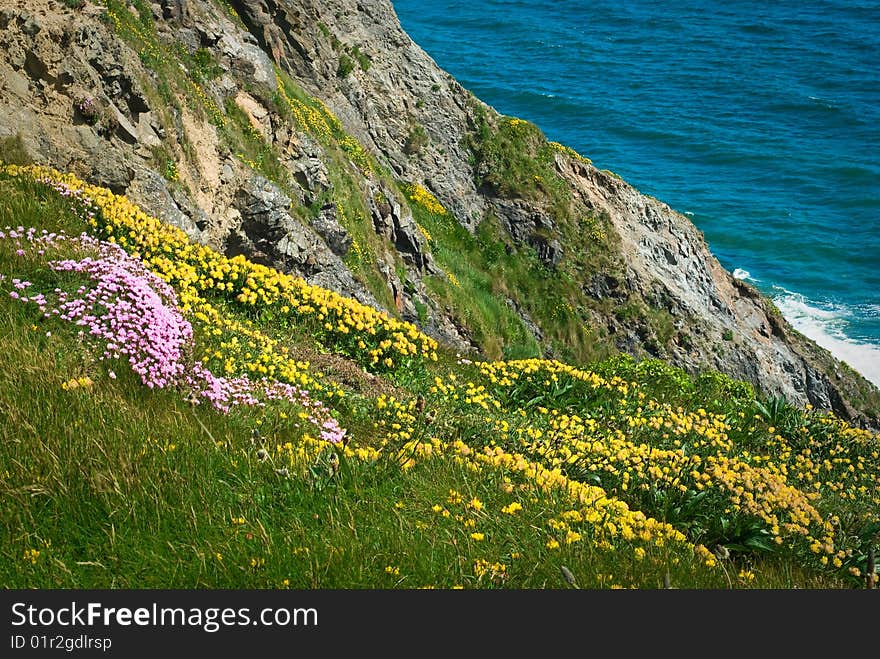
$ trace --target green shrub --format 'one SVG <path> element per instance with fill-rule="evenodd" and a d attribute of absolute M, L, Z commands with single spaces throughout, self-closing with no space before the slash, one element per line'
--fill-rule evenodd
<path fill-rule="evenodd" d="M 346 78 L 354 69 L 355 65 L 351 58 L 345 54 L 341 54 L 339 60 L 337 71 L 337 76 L 340 78 Z"/>
<path fill-rule="evenodd" d="M 428 145 L 428 137 L 424 128 L 420 124 L 414 125 L 406 139 L 404 145 L 404 152 L 409 155 L 414 155 L 419 153 Z"/>
<path fill-rule="evenodd" d="M 213 53 L 208 48 L 199 48 L 192 57 L 193 65 L 193 73 L 199 82 L 209 81 L 218 78 L 223 72 L 221 67 L 214 57 Z"/>
<path fill-rule="evenodd" d="M 566 219 L 570 216 L 572 200 L 569 187 L 556 172 L 554 160 L 555 151 L 539 128 L 533 123 L 515 117 L 502 117 L 490 118 L 485 109 L 478 106 L 475 110 L 474 129 L 464 142 L 471 154 L 471 161 L 477 186 L 489 188 L 493 193 L 506 198 L 519 198 L 546 202 L 552 215 L 559 219 Z"/>
<path fill-rule="evenodd" d="M 362 71 L 367 71 L 370 67 L 372 62 L 370 58 L 359 50 L 358 46 L 354 46 L 351 50 L 352 54 L 357 61 Z"/>
<path fill-rule="evenodd" d="M 28 154 L 20 134 L 21 133 L 17 133 L 13 136 L 9 136 L 5 138 L 0 138 L 0 162 L 7 164 L 20 165 L 26 165 L 31 164 L 32 160 Z"/>

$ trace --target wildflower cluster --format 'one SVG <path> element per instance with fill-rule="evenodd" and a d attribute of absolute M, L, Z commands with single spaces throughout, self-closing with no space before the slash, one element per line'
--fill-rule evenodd
<path fill-rule="evenodd" d="M 97 123 L 100 118 L 101 112 L 100 107 L 96 100 L 90 96 L 79 96 L 74 101 L 74 109 L 88 124 L 93 125 Z"/>
<path fill-rule="evenodd" d="M 78 327 L 81 340 L 94 347 L 102 361 L 126 360 L 145 386 L 158 389 L 179 388 L 193 403 L 207 401 L 220 411 L 227 412 L 233 405 L 264 405 L 266 400 L 283 400 L 299 404 L 305 411 L 305 418 L 317 427 L 323 440 L 332 443 L 340 443 L 346 434 L 322 402 L 310 399 L 309 392 L 290 384 L 264 378 L 255 381 L 245 377 L 229 378 L 217 376 L 191 357 L 193 350 L 193 328 L 178 308 L 176 294 L 171 286 L 146 268 L 143 262 L 129 255 L 120 246 L 83 234 L 75 238 L 21 226 L 0 231 L 0 241 L 14 241 L 18 256 L 47 259 L 52 255 L 68 255 L 45 262 L 52 272 L 76 275 L 76 289 L 69 290 L 56 286 L 50 291 L 37 291 L 31 282 L 12 277 L 9 297 L 22 303 L 35 305 L 44 319 L 55 318 Z M 81 377 L 63 384 L 65 390 L 91 387 L 91 378 Z"/>
<path fill-rule="evenodd" d="M 155 27 L 151 20 L 145 20 L 145 16 L 139 12 L 136 16 L 125 5 L 117 0 L 104 0 L 106 16 L 111 19 L 115 32 L 133 45 L 144 65 L 154 68 L 166 62 L 156 36 Z"/>
<path fill-rule="evenodd" d="M 570 147 L 554 141 L 549 141 L 548 144 L 552 149 L 567 156 L 572 159 L 587 164 L 593 164 L 590 159 L 585 157 Z"/>
<path fill-rule="evenodd" d="M 180 176 L 179 170 L 175 160 L 167 159 L 164 170 L 164 177 L 169 181 L 174 182 L 179 180 Z"/>
<path fill-rule="evenodd" d="M 369 175 L 373 172 L 373 164 L 369 155 L 355 138 L 347 134 L 336 116 L 320 100 L 309 97 L 307 102 L 293 96 L 289 93 L 281 76 L 276 73 L 276 81 L 278 93 L 283 106 L 289 109 L 295 121 L 303 130 L 307 131 L 325 145 L 335 142 L 340 148 L 362 172 Z"/>
<path fill-rule="evenodd" d="M 440 216 L 445 216 L 448 212 L 435 196 L 421 185 L 413 183 L 406 186 L 405 191 L 408 198 L 417 204 L 421 206 L 430 213 Z"/>
<path fill-rule="evenodd" d="M 499 585 L 508 579 L 509 575 L 505 564 L 497 561 L 493 562 L 483 559 L 477 559 L 474 563 L 473 569 L 474 574 L 478 581 L 485 580 L 493 584 Z"/>
<path fill-rule="evenodd" d="M 425 227 L 420 224 L 417 224 L 418 229 L 427 242 L 430 243 L 434 240 L 431 234 Z"/>
<path fill-rule="evenodd" d="M 837 568 L 852 566 L 858 552 L 850 534 L 841 532 L 839 519 L 826 508 L 829 490 L 853 501 L 857 496 L 869 503 L 855 528 L 868 528 L 880 521 L 870 508 L 870 492 L 877 491 L 878 447 L 874 435 L 822 418 L 813 425 L 836 425 L 835 430 L 821 437 L 836 443 L 822 448 L 822 454 L 835 456 L 822 462 L 810 460 L 811 448 L 798 450 L 779 434 L 767 447 L 777 456 L 744 452 L 737 442 L 739 430 L 728 415 L 708 413 L 705 409 L 688 410 L 651 399 L 638 384 L 615 376 L 608 378 L 551 360 L 523 360 L 510 362 L 484 362 L 474 365 L 476 379 L 462 383 L 453 376 L 436 379 L 432 391 L 437 405 L 453 405 L 484 421 L 485 431 L 474 430 L 474 440 L 485 445 L 475 453 L 479 460 L 508 465 L 537 483 L 567 482 L 577 489 L 598 486 L 589 510 L 576 510 L 589 522 L 597 500 L 627 507 L 668 521 L 698 546 L 727 544 L 765 551 L 784 545 L 799 553 L 806 562 Z M 555 547 L 580 540 L 586 533 L 564 520 L 553 528 L 559 532 L 547 542 Z M 610 535 L 639 526 L 612 519 Z M 797 443 L 808 442 L 809 429 L 804 425 Z M 599 538 L 595 525 L 590 525 L 590 537 Z M 850 443 L 841 442 L 841 433 L 851 438 Z M 820 449 L 814 436 L 812 451 Z M 715 562 L 710 552 L 705 561 Z"/>
<path fill-rule="evenodd" d="M 226 117 L 215 100 L 203 88 L 197 80 L 201 76 L 189 72 L 184 68 L 185 75 L 180 75 L 180 66 L 179 56 L 174 53 L 172 48 L 160 42 L 157 36 L 152 16 L 144 12 L 139 12 L 135 16 L 126 5 L 118 0 L 103 0 L 107 17 L 112 21 L 114 31 L 137 51 L 142 64 L 165 77 L 174 79 L 181 86 L 188 107 L 196 113 L 207 115 L 208 120 L 218 128 L 226 124 Z"/>
<path fill-rule="evenodd" d="M 208 297 L 223 303 L 232 303 L 255 316 L 270 313 L 274 318 L 307 327 L 326 345 L 352 357 L 373 370 L 392 370 L 415 359 L 436 360 L 437 341 L 420 332 L 412 323 L 399 321 L 374 308 L 265 266 L 252 263 L 240 255 L 229 259 L 204 246 L 191 243 L 184 232 L 149 216 L 125 198 L 49 168 L 6 166 L 6 174 L 29 176 L 51 185 L 62 194 L 73 196 L 89 208 L 91 226 L 103 238 L 118 245 L 142 261 L 153 272 L 174 287 L 182 313 L 195 315 L 210 334 L 219 335 L 225 331 L 246 335 L 246 344 L 241 351 L 247 362 L 234 360 L 225 371 L 262 374 L 294 382 L 300 381 L 299 370 L 272 339 L 220 313 Z"/>
<path fill-rule="evenodd" d="M 443 431 L 445 422 L 436 421 L 431 425 L 419 415 L 417 403 L 383 395 L 377 399 L 375 429 L 381 438 L 375 451 L 377 456 L 388 455 L 404 472 L 413 469 L 419 464 L 434 460 L 451 460 L 480 478 L 500 479 L 502 492 L 516 495 L 491 512 L 480 498 L 463 496 L 460 492 L 451 489 L 445 501 L 434 504 L 431 510 L 454 533 L 461 533 L 473 542 L 490 542 L 495 519 L 522 516 L 526 497 L 560 498 L 572 506 L 562 513 L 566 528 L 550 520 L 546 548 L 575 543 L 590 537 L 591 545 L 603 551 L 618 549 L 625 543 L 631 552 L 640 546 L 643 553 L 648 546 L 674 548 L 695 557 L 709 567 L 715 564 L 715 556 L 699 544 L 694 544 L 672 525 L 630 508 L 627 503 L 599 487 L 585 483 L 565 473 L 564 467 L 558 465 L 546 466 L 539 455 L 532 455 L 492 442 L 482 447 L 474 446 L 461 439 L 443 440 L 434 433 Z M 435 404 L 445 397 L 459 406 L 477 406 L 481 412 L 499 409 L 500 404 L 479 385 L 457 383 L 453 376 L 448 382 L 439 377 L 435 381 Z M 500 427 L 485 430 L 486 437 L 498 435 Z M 490 427 L 491 416 L 484 419 Z"/>

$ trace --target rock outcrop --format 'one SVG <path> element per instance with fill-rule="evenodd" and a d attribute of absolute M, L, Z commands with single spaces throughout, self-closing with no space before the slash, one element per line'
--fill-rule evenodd
<path fill-rule="evenodd" d="M 877 389 L 791 328 L 768 301 L 750 286 L 733 278 L 712 255 L 701 233 L 686 217 L 566 149 L 557 149 L 549 165 L 553 178 L 564 183 L 567 213 L 560 213 L 559 197 L 512 193 L 487 183 L 493 173 L 475 165 L 473 137 L 502 118 L 442 70 L 402 29 L 389 0 L 153 0 L 64 3 L 53 0 L 0 0 L 0 140 L 19 135 L 29 156 L 129 196 L 149 212 L 183 229 L 191 238 L 228 254 L 241 254 L 419 323 L 426 331 L 459 350 L 479 350 L 455 309 L 432 294 L 425 280 L 445 275 L 398 185 L 416 184 L 431 192 L 461 226 L 472 233 L 489 217 L 502 228 L 507 250 L 530 248 L 544 268 L 577 277 L 584 322 L 592 324 L 612 347 L 640 356 L 657 355 L 692 372 L 710 368 L 752 383 L 765 393 L 831 410 L 865 425 L 880 426 Z M 601 261 L 574 267 L 587 217 L 602 217 L 608 238 Z M 549 355 L 546 326 L 521 303 L 530 293 L 523 289 L 514 297 L 500 291 L 497 296 Z M 643 309 L 643 318 L 662 317 L 668 326 L 660 339 L 647 321 L 633 324 L 615 309 Z M 293 100 L 278 75 L 287 74 L 304 93 Z M 365 239 L 373 246 L 368 259 L 361 253 Z"/>

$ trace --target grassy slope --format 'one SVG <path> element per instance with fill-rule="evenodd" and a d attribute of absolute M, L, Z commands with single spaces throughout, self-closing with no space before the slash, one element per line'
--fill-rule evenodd
<path fill-rule="evenodd" d="M 545 361 L 469 364 L 442 353 L 432 361 L 429 346 L 404 360 L 391 347 L 374 360 L 386 321 L 374 316 L 360 330 L 332 331 L 309 316 L 321 311 L 281 312 L 282 299 L 260 292 L 276 280 L 257 268 L 230 293 L 205 279 L 224 259 L 189 252 L 172 229 L 143 221 L 125 225 L 125 199 L 101 196 L 94 225 L 86 223 L 76 203 L 18 173 L 0 177 L 0 227 L 21 225 L 122 239 L 176 286 L 196 329 L 196 356 L 230 352 L 206 364 L 255 378 L 259 349 L 287 358 L 285 347 L 338 356 L 289 371 L 278 368 L 274 376 L 300 378 L 348 430 L 346 446 L 317 441 L 294 403 L 276 402 L 261 408 L 235 407 L 227 414 L 188 402 L 181 388 L 147 389 L 121 361 L 101 361 L 68 323 L 41 318 L 35 307 L 10 298 L 13 277 L 27 279 L 50 294 L 53 287 L 79 285 L 47 270 L 44 254 L 17 254 L 16 241 L 0 240 L 0 303 L 3 313 L 0 382 L 0 536 L 0 580 L 12 587 L 322 587 L 568 587 L 560 568 L 567 566 L 582 588 L 661 587 L 666 579 L 679 588 L 774 587 L 859 587 L 867 548 L 877 540 L 878 439 L 833 419 L 780 403 L 754 401 L 749 387 L 709 373 L 696 381 L 660 362 L 604 361 L 588 372 Z M 229 338 L 261 332 L 285 341 L 249 343 L 255 355 L 236 357 Z M 219 314 L 205 322 L 197 319 L 198 299 L 209 300 Z M 192 267 L 199 283 L 178 274 Z"/>
<path fill-rule="evenodd" d="M 572 206 L 552 169 L 553 146 L 529 123 L 502 117 L 500 123 L 479 125 L 471 150 L 498 178 L 479 182 L 506 196 L 545 200 L 569 249 L 559 269 L 549 272 L 529 247 L 502 245 L 500 230 L 489 217 L 471 236 L 423 190 L 398 182 L 438 261 L 448 274 L 427 278 L 434 298 L 449 306 L 490 358 L 532 358 L 543 352 L 504 298 L 510 298 L 540 325 L 548 344 L 572 363 L 590 364 L 591 372 L 543 361 L 473 364 L 454 359 L 410 326 L 264 269 L 187 246 L 178 234 L 102 190 L 87 189 L 97 201 L 96 220 L 89 224 L 78 206 L 21 173 L 0 175 L 0 227 L 21 225 L 114 238 L 174 285 L 195 331 L 194 356 L 219 375 L 275 378 L 310 389 L 347 431 L 346 446 L 319 441 L 298 404 L 276 400 L 260 408 L 237 406 L 227 414 L 188 402 L 186 388 L 147 389 L 123 362 L 105 362 L 71 327 L 9 297 L 13 278 L 29 279 L 46 293 L 85 282 L 51 272 L 38 254 L 17 255 L 14 240 L 0 239 L 0 304 L 3 308 L 0 380 L 1 576 L 4 585 L 33 587 L 568 587 L 560 568 L 569 567 L 581 587 L 660 587 L 667 579 L 676 587 L 857 587 L 878 527 L 878 439 L 828 417 L 773 401 L 756 401 L 750 387 L 711 373 L 693 379 L 659 361 L 608 360 L 603 338 L 591 330 L 576 281 L 609 267 L 606 226 Z M 374 262 L 385 247 L 370 228 L 360 178 L 369 175 L 392 191 L 396 182 L 345 133 L 333 115 L 280 71 L 275 111 L 324 147 L 332 188 L 311 208 L 296 209 L 306 222 L 323 202 L 331 202 L 357 243 L 346 262 L 378 299 L 392 307 Z M 261 140 L 235 106 L 218 107 L 205 92 L 218 70 L 208 51 L 191 54 L 157 39 L 148 10 L 137 16 L 106 0 L 116 31 L 157 75 L 156 99 L 192 110 L 213 124 L 236 157 L 285 188 L 287 174 L 273 146 Z M 636 309 L 632 318 L 661 349 L 670 333 L 650 310 Z M 180 153 L 156 152 L 156 165 L 172 181 L 191 155 L 185 143 Z M 12 142 L 0 146 L 6 161 L 15 160 Z M 193 74 L 181 77 L 178 60 Z"/>

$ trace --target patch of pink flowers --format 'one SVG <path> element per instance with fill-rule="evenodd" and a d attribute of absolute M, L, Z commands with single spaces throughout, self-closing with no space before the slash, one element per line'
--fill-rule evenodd
<path fill-rule="evenodd" d="M 89 280 L 90 284 L 81 286 L 73 293 L 56 288 L 51 303 L 44 293 L 34 292 L 32 282 L 13 278 L 9 296 L 22 302 L 36 304 L 46 318 L 57 318 L 80 327 L 82 333 L 99 349 L 101 360 L 124 358 L 148 388 L 181 388 L 190 392 L 189 397 L 193 402 L 208 402 L 220 411 L 227 412 L 235 405 L 263 406 L 267 400 L 285 400 L 299 405 L 307 410 L 309 421 L 317 427 L 323 440 L 335 443 L 343 441 L 346 433 L 322 402 L 310 398 L 308 392 L 290 384 L 266 378 L 256 381 L 244 376 L 233 378 L 217 376 L 193 358 L 193 327 L 178 309 L 175 290 L 163 280 L 148 270 L 142 261 L 127 254 L 120 246 L 82 234 L 75 238 L 20 227 L 4 232 L 0 232 L 0 240 L 13 240 L 21 253 L 27 250 L 41 254 L 65 241 L 69 250 L 82 253 L 84 257 L 49 261 L 48 266 L 56 272 L 77 273 Z"/>
<path fill-rule="evenodd" d="M 175 292 L 165 282 L 147 270 L 142 262 L 129 256 L 124 250 L 114 244 L 101 242 L 84 235 L 77 240 L 85 250 L 97 252 L 97 257 L 53 261 L 48 264 L 54 271 L 81 273 L 92 281 L 92 287 L 82 287 L 73 295 L 56 288 L 57 304 L 46 313 L 80 326 L 104 347 L 102 358 L 125 357 L 146 386 L 164 388 L 178 383 L 185 372 L 184 355 L 192 344 L 193 332 L 190 324 L 177 309 Z"/>

